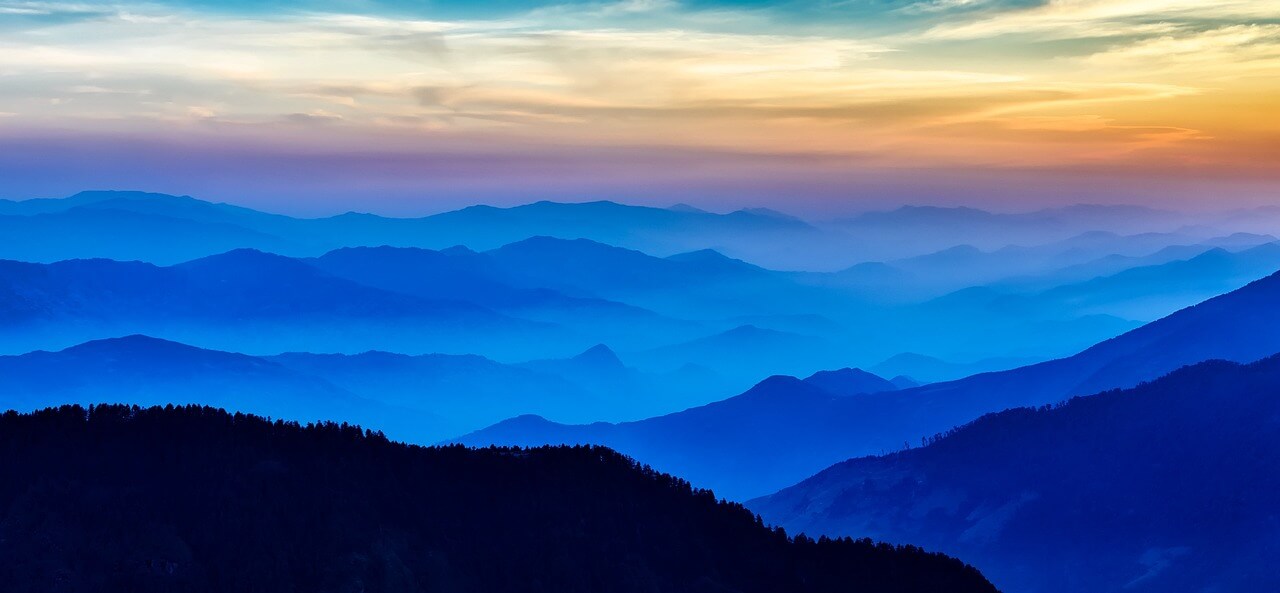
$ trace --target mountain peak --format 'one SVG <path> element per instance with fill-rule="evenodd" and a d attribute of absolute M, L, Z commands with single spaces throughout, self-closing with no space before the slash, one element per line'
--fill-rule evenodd
<path fill-rule="evenodd" d="M 212 255 L 179 264 L 173 267 L 194 270 L 206 271 L 215 270 L 225 270 L 240 273 L 250 270 L 261 270 L 265 269 L 280 270 L 296 270 L 315 271 L 312 267 L 298 260 L 289 257 L 252 248 L 238 248 L 223 253 Z"/>
<path fill-rule="evenodd" d="M 61 352 L 74 353 L 83 353 L 137 351 L 144 350 L 151 351 L 165 349 L 175 349 L 196 351 L 200 348 L 172 341 L 141 334 L 133 334 L 125 336 L 92 340 L 66 348 Z"/>
<path fill-rule="evenodd" d="M 759 267 L 739 259 L 728 256 L 718 250 L 707 248 L 698 250 L 676 254 L 666 257 L 668 261 L 720 266 L 725 269 L 759 270 Z"/>
<path fill-rule="evenodd" d="M 188 196 L 176 196 L 168 194 L 129 190 L 85 190 L 70 196 L 65 199 L 77 203 L 89 203 L 101 201 L 124 199 L 135 200 L 172 200 L 177 199 L 190 200 L 195 199 Z"/>
<path fill-rule="evenodd" d="M 600 249 L 615 250 L 623 251 L 624 249 L 605 244 L 594 240 L 583 238 L 566 238 L 547 235 L 536 235 L 504 245 L 498 250 L 508 250 L 522 248 L 564 248 L 574 246 L 579 247 L 588 246 Z"/>
<path fill-rule="evenodd" d="M 623 363 L 614 351 L 605 344 L 598 344 L 571 358 L 576 362 L 589 364 L 593 366 L 599 366 L 622 367 Z"/>
<path fill-rule="evenodd" d="M 147 372 L 163 373 L 172 369 L 164 367 L 194 361 L 204 364 L 212 362 L 256 365 L 262 361 L 247 355 L 206 349 L 196 346 L 141 334 L 134 334 L 126 336 L 94 340 L 68 347 L 51 355 L 55 356 L 106 361 L 128 361 L 132 364 L 153 365 Z"/>
<path fill-rule="evenodd" d="M 739 400 L 749 400 L 772 399 L 782 397 L 792 399 L 796 394 L 811 393 L 816 387 L 796 377 L 788 375 L 773 375 L 757 383 L 747 391 L 721 403 Z"/>
<path fill-rule="evenodd" d="M 804 382 L 833 394 L 843 396 L 890 391 L 898 389 L 894 384 L 872 373 L 856 368 L 844 368 L 836 370 L 818 372 L 805 379 Z"/>
<path fill-rule="evenodd" d="M 541 200 L 536 202 L 520 206 L 516 206 L 512 209 L 539 210 L 609 210 L 625 208 L 637 208 L 635 207 L 608 200 L 596 200 L 577 202 L 560 202 L 549 200 Z"/>

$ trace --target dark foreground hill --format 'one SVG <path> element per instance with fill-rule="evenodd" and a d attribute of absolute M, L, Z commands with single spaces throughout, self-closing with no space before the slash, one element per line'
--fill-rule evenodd
<path fill-rule="evenodd" d="M 1280 359 L 1280 355 L 1249 365 L 1210 360 L 1132 389 L 1078 398 L 1058 407 L 1016 409 L 984 417 L 923 447 L 886 456 L 848 460 L 777 494 L 748 503 L 768 521 L 811 534 L 854 534 L 912 542 L 966 558 L 1005 590 L 1029 593 L 1153 593 L 1252 592 L 1280 590 L 1280 498 Z"/>
<path fill-rule="evenodd" d="M 790 540 L 781 532 L 766 528 L 750 512 L 603 448 L 485 449 L 410 447 L 346 425 L 301 426 L 203 408 L 67 407 L 29 414 L 7 413 L 0 420 L 0 580 L 7 592 L 266 592 L 451 591 L 480 592 L 806 592 L 994 592 L 977 571 L 942 555 L 855 540 Z"/>

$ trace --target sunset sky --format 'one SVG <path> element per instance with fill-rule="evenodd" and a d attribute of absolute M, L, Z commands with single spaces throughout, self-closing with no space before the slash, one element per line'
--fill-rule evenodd
<path fill-rule="evenodd" d="M 1280 194 L 1280 3 L 1273 0 L 999 0 L 743 2 L 640 0 L 598 3 L 371 0 L 79 2 L 0 1 L 0 197 L 60 196 L 84 189 L 140 189 L 182 193 L 290 212 L 320 214 L 354 209 L 393 213 L 426 213 L 465 204 L 608 198 L 665 205 L 681 201 L 709 206 L 768 205 L 791 211 L 839 212 L 900 203 L 962 203 L 1019 209 L 1066 202 L 1124 202 L 1183 208 L 1276 202 Z"/>

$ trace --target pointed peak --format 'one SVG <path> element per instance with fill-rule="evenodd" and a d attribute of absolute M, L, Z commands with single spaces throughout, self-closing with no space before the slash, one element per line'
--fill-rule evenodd
<path fill-rule="evenodd" d="M 587 363 L 594 365 L 623 366 L 622 361 L 612 349 L 604 344 L 598 344 L 571 358 L 574 362 Z"/>
<path fill-rule="evenodd" d="M 707 248 L 668 256 L 666 259 L 670 261 L 699 264 L 715 265 L 743 269 L 759 269 L 758 267 L 745 261 L 728 256 L 717 250 Z"/>
<path fill-rule="evenodd" d="M 796 377 L 788 375 L 772 375 L 759 382 L 749 390 L 744 395 L 760 391 L 773 391 L 781 389 L 793 388 L 804 385 L 804 381 Z"/>
<path fill-rule="evenodd" d="M 178 264 L 174 267 L 201 269 L 232 267 L 243 269 L 263 268 L 269 266 L 281 269 L 287 268 L 312 269 L 308 265 L 298 260 L 286 256 L 250 248 L 240 248 L 229 251 L 201 258 Z"/>

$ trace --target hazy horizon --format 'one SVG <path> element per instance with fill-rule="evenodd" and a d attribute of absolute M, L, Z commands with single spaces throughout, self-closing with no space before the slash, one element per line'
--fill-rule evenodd
<path fill-rule="evenodd" d="M 999 215 L 1024 215 L 1075 207 L 1133 208 L 1135 212 L 1160 213 L 1187 216 L 1202 214 L 1228 215 L 1270 208 L 1271 203 L 1242 204 L 1198 203 L 1190 206 L 1174 204 L 1144 204 L 1134 201 L 1073 201 L 1021 204 L 950 201 L 879 201 L 861 204 L 840 204 L 818 209 L 740 199 L 700 200 L 694 195 L 687 199 L 671 199 L 665 202 L 659 197 L 613 197 L 605 195 L 527 197 L 522 199 L 519 195 L 487 200 L 470 200 L 465 197 L 439 201 L 424 197 L 419 201 L 397 204 L 375 203 L 349 197 L 338 198 L 318 204 L 256 198 L 252 192 L 245 194 L 235 192 L 193 193 L 134 187 L 87 187 L 70 192 L 47 194 L 41 193 L 0 195 L 0 201 L 23 202 L 34 200 L 58 200 L 86 193 L 151 194 L 175 197 L 182 197 L 304 219 L 325 218 L 347 214 L 369 214 L 390 218 L 417 218 L 452 212 L 472 207 L 516 208 L 541 203 L 568 204 L 611 203 L 624 206 L 669 209 L 691 207 L 712 214 L 724 215 L 740 211 L 765 210 L 819 224 L 870 213 L 880 213 L 906 209 L 974 210 Z"/>
<path fill-rule="evenodd" d="M 604 198 L 658 205 L 682 201 L 714 209 L 736 204 L 802 212 L 835 212 L 900 203 L 966 204 L 1014 209 L 1078 202 L 1133 203 L 1194 209 L 1208 202 L 1247 206 L 1273 202 L 1280 179 L 1272 158 L 1280 142 L 1270 98 L 1280 93 L 1280 7 L 1257 0 L 1218 2 L 939 0 L 828 3 L 643 0 L 493 3 L 306 0 L 261 4 L 224 0 L 126 1 L 102 5 L 55 1 L 2 0 L 0 4 L 0 76 L 0 172 L 9 195 L 67 195 L 84 187 L 123 187 L 243 199 L 245 204 L 296 212 L 355 210 L 419 213 L 471 204 Z"/>

